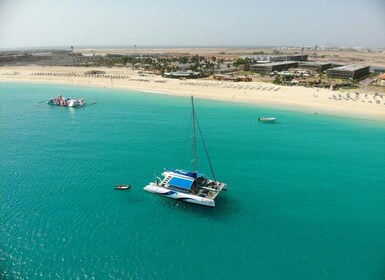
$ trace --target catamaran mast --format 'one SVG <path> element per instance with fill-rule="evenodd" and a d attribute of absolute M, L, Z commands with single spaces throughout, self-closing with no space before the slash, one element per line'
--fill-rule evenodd
<path fill-rule="evenodd" d="M 192 108 L 192 121 L 193 143 L 193 148 L 194 166 L 194 172 L 197 172 L 197 156 L 196 143 L 196 139 L 195 122 L 195 114 L 194 103 L 193 96 L 191 96 Z"/>
<path fill-rule="evenodd" d="M 194 173 L 197 173 L 197 152 L 196 133 L 196 126 L 197 124 L 202 141 L 203 145 L 206 155 L 207 159 L 209 163 L 211 172 L 213 176 L 214 181 L 216 181 L 215 175 L 213 170 L 210 158 L 208 154 L 205 142 L 203 137 L 202 134 L 198 119 L 197 118 L 195 112 L 193 97 L 194 96 L 191 96 L 192 108 L 192 118 L 193 126 L 192 124 L 193 134 L 193 146 L 194 166 Z"/>

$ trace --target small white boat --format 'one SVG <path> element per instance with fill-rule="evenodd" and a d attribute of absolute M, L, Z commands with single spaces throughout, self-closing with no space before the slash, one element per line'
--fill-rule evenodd
<path fill-rule="evenodd" d="M 80 107 L 84 105 L 85 103 L 83 98 L 79 98 L 81 99 L 70 99 L 67 103 L 68 105 L 66 106 L 71 107 Z"/>
<path fill-rule="evenodd" d="M 260 122 L 275 122 L 276 120 L 276 118 L 274 117 L 262 117 L 258 119 Z"/>
<path fill-rule="evenodd" d="M 131 188 L 131 185 L 116 185 L 115 188 L 115 190 L 126 190 Z"/>

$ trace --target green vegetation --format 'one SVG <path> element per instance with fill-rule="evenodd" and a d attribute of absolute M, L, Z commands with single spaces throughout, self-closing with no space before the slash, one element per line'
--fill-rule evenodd
<path fill-rule="evenodd" d="M 196 56 L 168 56 L 156 57 L 132 55 L 130 56 L 126 55 L 122 56 L 117 55 L 105 56 L 96 55 L 89 57 L 85 57 L 80 55 L 74 58 L 74 64 L 84 66 L 105 66 L 109 67 L 116 66 L 130 66 L 134 68 L 142 68 L 160 73 L 171 71 L 186 70 L 198 71 L 206 75 L 205 73 L 211 73 L 214 69 L 218 69 L 220 64 L 224 63 L 224 59 L 217 60 L 217 57 L 206 58 L 202 56 L 194 55 Z"/>
<path fill-rule="evenodd" d="M 186 64 L 189 60 L 190 59 L 186 56 L 181 56 L 178 58 L 178 62 L 182 64 Z"/>
<path fill-rule="evenodd" d="M 244 65 L 252 62 L 253 61 L 249 58 L 238 58 L 234 63 L 233 61 L 233 65 L 236 67 L 241 66 L 239 65 Z"/>
<path fill-rule="evenodd" d="M 233 61 L 233 65 L 237 67 L 240 65 L 242 65 L 246 64 L 246 59 L 242 58 L 238 58 L 234 63 Z"/>
<path fill-rule="evenodd" d="M 274 79 L 273 82 L 273 84 L 278 84 L 276 85 L 281 84 L 280 76 L 277 75 Z"/>
<path fill-rule="evenodd" d="M 368 77 L 369 78 L 373 78 L 377 76 L 378 74 L 379 76 L 379 73 L 373 72 L 371 72 Z"/>

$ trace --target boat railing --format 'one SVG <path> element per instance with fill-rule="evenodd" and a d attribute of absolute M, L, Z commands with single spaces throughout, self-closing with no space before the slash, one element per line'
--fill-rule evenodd
<path fill-rule="evenodd" d="M 218 189 L 216 188 L 202 187 L 200 188 L 202 189 L 214 192 L 218 192 Z"/>

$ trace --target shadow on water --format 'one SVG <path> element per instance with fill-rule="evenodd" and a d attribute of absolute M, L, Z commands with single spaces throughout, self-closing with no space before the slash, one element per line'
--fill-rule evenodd
<path fill-rule="evenodd" d="M 159 197 L 160 201 L 159 202 L 160 206 L 164 206 L 169 208 L 173 210 L 181 210 L 189 214 L 202 217 L 211 218 L 215 220 L 220 219 L 224 219 L 228 217 L 234 216 L 234 213 L 239 213 L 239 208 L 233 202 L 226 194 L 222 194 L 215 199 L 215 207 L 210 207 L 192 203 L 180 201 L 164 197 Z"/>
<path fill-rule="evenodd" d="M 136 205 L 143 204 L 144 200 L 145 201 L 143 198 L 139 198 L 136 196 L 132 196 L 134 195 L 125 197 L 125 203 L 129 205 Z"/>
<path fill-rule="evenodd" d="M 273 125 L 277 125 L 281 124 L 281 122 L 277 120 L 275 121 L 270 122 L 258 121 L 258 124 L 263 125 L 270 125 L 268 126 Z"/>
<path fill-rule="evenodd" d="M 130 189 L 126 190 L 117 190 L 114 188 L 110 190 L 113 194 L 114 199 L 120 200 L 124 205 L 132 206 L 136 206 L 142 204 L 146 202 L 146 197 L 141 196 L 140 194 L 143 190 L 140 188 L 131 187 Z"/>

